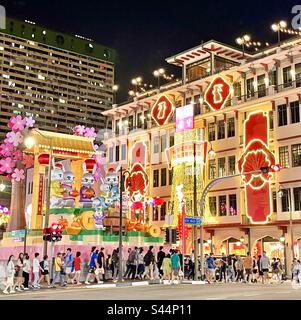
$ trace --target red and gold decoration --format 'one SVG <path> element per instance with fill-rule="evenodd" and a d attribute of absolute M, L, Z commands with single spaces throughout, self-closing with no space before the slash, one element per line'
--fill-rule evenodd
<path fill-rule="evenodd" d="M 206 102 L 213 111 L 219 110 L 223 108 L 224 108 L 225 104 L 230 96 L 231 88 L 230 84 L 222 77 L 221 76 L 217 76 L 209 85 L 206 90 L 204 97 L 205 102 Z"/>
<path fill-rule="evenodd" d="M 263 167 L 269 167 L 275 165 L 275 158 L 268 145 L 268 137 L 269 133 L 268 122 L 268 117 L 266 113 L 262 111 L 250 114 L 244 124 L 244 152 L 238 162 L 238 166 L 239 172 L 243 174 L 242 179 L 245 185 L 246 205 L 246 214 L 253 224 L 259 224 L 265 223 L 268 221 L 268 217 L 272 214 L 271 203 L 271 199 L 270 180 L 272 176 L 272 172 L 262 173 L 252 173 L 248 174 L 248 172 L 259 170 Z"/>
<path fill-rule="evenodd" d="M 173 104 L 169 98 L 165 95 L 161 95 L 157 100 L 153 106 L 151 111 L 151 115 L 154 120 L 158 126 L 161 126 L 167 123 L 169 118 L 173 113 L 173 108 L 174 110 Z"/>

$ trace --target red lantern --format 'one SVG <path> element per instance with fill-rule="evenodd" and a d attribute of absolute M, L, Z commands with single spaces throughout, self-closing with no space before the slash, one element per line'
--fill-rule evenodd
<path fill-rule="evenodd" d="M 49 165 L 49 154 L 41 154 L 38 158 L 38 160 L 39 164 L 44 165 Z"/>
<path fill-rule="evenodd" d="M 86 159 L 85 162 L 86 166 L 86 170 L 89 172 L 92 172 L 96 163 L 97 162 L 93 159 Z"/>
<path fill-rule="evenodd" d="M 160 208 L 164 203 L 164 199 L 160 198 L 161 197 L 157 197 L 153 199 L 153 205 L 158 207 Z"/>
<path fill-rule="evenodd" d="M 134 211 L 135 210 L 143 209 L 143 203 L 141 201 L 137 201 L 133 203 L 131 207 Z"/>

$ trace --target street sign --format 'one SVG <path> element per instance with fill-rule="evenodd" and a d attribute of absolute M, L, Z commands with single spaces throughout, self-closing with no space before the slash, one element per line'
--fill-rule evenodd
<path fill-rule="evenodd" d="M 185 217 L 184 219 L 184 223 L 186 224 L 193 225 L 202 225 L 202 218 L 198 217 Z"/>

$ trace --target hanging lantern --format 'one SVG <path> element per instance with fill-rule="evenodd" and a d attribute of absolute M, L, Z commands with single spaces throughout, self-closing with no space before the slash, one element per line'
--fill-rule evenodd
<path fill-rule="evenodd" d="M 95 160 L 91 158 L 92 159 L 86 159 L 85 162 L 86 166 L 86 170 L 89 172 L 92 172 L 96 163 L 96 161 Z"/>
<path fill-rule="evenodd" d="M 152 204 L 153 202 L 153 205 L 158 207 L 160 208 L 164 203 L 164 199 L 159 197 L 155 197 L 157 198 L 154 198 Z"/>
<path fill-rule="evenodd" d="M 131 207 L 134 211 L 135 210 L 143 209 L 143 203 L 140 201 L 136 201 L 132 203 Z"/>
<path fill-rule="evenodd" d="M 38 158 L 38 160 L 39 164 L 44 165 L 48 165 L 49 163 L 49 154 L 41 154 Z"/>

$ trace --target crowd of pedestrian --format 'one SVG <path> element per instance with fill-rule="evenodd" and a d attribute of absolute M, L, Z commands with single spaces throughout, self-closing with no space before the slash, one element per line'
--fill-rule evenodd
<path fill-rule="evenodd" d="M 35 253 L 32 258 L 26 253 L 20 253 L 16 260 L 12 254 L 6 263 L 6 271 L 7 279 L 3 293 L 7 294 L 30 289 L 38 290 L 42 287 L 53 288 L 58 282 L 62 288 L 70 284 L 78 285 L 96 283 L 100 284 L 109 281 L 117 282 L 119 275 L 119 248 L 114 249 L 109 255 L 102 246 L 99 250 L 93 245 L 87 263 L 81 259 L 81 252 L 77 251 L 74 255 L 70 247 L 64 253 L 58 252 L 54 259 L 52 269 L 53 273 L 51 278 L 50 261 L 46 254 L 41 261 L 39 253 Z M 261 255 L 251 257 L 249 251 L 245 257 L 236 254 L 222 255 L 218 258 L 212 253 L 205 255 L 203 267 L 206 283 L 219 282 L 268 283 L 274 280 L 278 283 L 282 283 L 285 278 L 285 269 L 282 261 L 278 258 L 269 259 L 265 251 Z M 184 257 L 175 249 L 171 249 L 165 252 L 162 245 L 155 255 L 154 247 L 150 246 L 146 252 L 144 248 L 140 247 L 129 248 L 121 278 L 131 280 L 160 280 L 166 283 L 177 283 L 184 278 L 195 280 L 195 269 L 194 252 L 188 257 Z M 293 282 L 301 283 L 301 262 L 294 258 L 291 268 Z M 84 281 L 81 280 L 86 271 L 87 266 L 87 275 Z M 32 281 L 29 280 L 32 274 Z"/>
<path fill-rule="evenodd" d="M 213 252 L 209 255 L 205 254 L 205 263 L 204 268 L 205 274 L 205 278 L 208 283 L 217 282 L 232 282 L 255 283 L 259 282 L 266 283 L 272 282 L 274 280 L 279 283 L 282 283 L 284 279 L 284 266 L 280 258 L 274 258 L 270 261 L 264 250 L 262 255 L 254 256 L 252 257 L 249 251 L 243 259 L 240 255 L 232 254 L 227 256 L 223 253 L 221 257 L 214 257 Z"/>
<path fill-rule="evenodd" d="M 18 291 L 26 291 L 30 288 L 34 290 L 39 290 L 43 284 L 46 288 L 53 288 L 58 282 L 62 288 L 70 284 L 79 285 L 84 284 L 89 285 L 95 282 L 99 284 L 111 280 L 115 283 L 118 279 L 119 265 L 119 249 L 114 249 L 111 254 L 105 254 L 105 248 L 101 247 L 99 251 L 94 245 L 91 250 L 87 265 L 88 271 L 85 281 L 81 281 L 81 277 L 84 272 L 85 263 L 81 260 L 81 252 L 77 252 L 73 254 L 70 247 L 64 253 L 58 252 L 55 257 L 53 263 L 53 277 L 50 277 L 51 272 L 50 267 L 51 263 L 46 254 L 40 262 L 39 253 L 35 253 L 31 260 L 27 253 L 20 253 L 15 264 L 15 258 L 12 254 L 8 259 L 6 269 L 7 279 L 5 288 L 3 293 L 8 294 Z M 163 249 L 162 245 L 156 255 L 151 245 L 145 254 L 144 249 L 136 247 L 128 249 L 128 256 L 125 264 L 126 269 L 122 276 L 123 279 L 140 280 L 165 280 L 170 283 L 180 280 L 184 276 L 181 266 L 181 261 L 182 257 L 177 250 L 170 250 L 167 254 Z M 32 275 L 31 287 L 29 284 L 31 273 Z"/>

